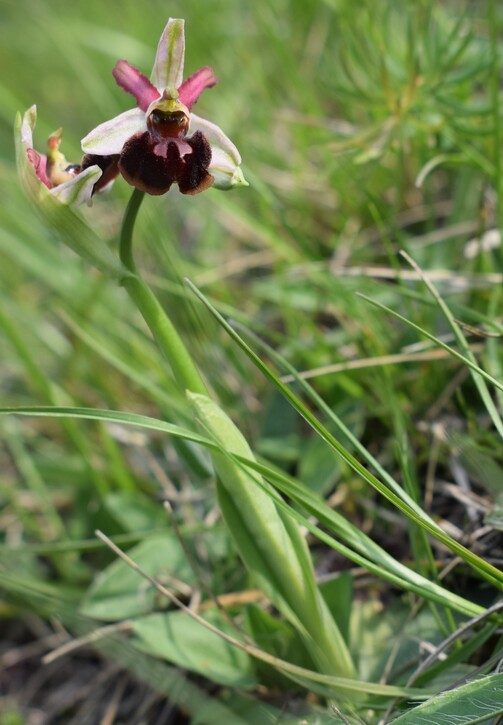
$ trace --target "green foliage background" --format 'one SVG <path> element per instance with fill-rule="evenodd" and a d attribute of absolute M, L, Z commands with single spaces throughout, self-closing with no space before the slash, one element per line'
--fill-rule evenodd
<path fill-rule="evenodd" d="M 168 16 L 186 18 L 186 74 L 211 64 L 220 82 L 200 99 L 196 111 L 219 124 L 239 147 L 250 188 L 225 194 L 212 190 L 194 198 L 173 193 L 144 202 L 135 232 L 137 262 L 178 325 L 212 391 L 258 453 L 323 497 L 400 561 L 406 561 L 433 581 L 449 560 L 444 549 L 425 539 L 322 441 L 233 342 L 182 281 L 187 275 L 224 316 L 262 338 L 299 371 L 337 366 L 313 379 L 316 391 L 382 467 L 430 514 L 452 527 L 447 531 L 496 567 L 501 561 L 501 506 L 502 496 L 500 390 L 483 392 L 467 366 L 416 330 L 356 294 L 361 292 L 466 354 L 441 308 L 398 252 L 404 249 L 431 277 L 455 318 L 472 327 L 463 329 L 476 359 L 491 377 L 501 379 L 501 248 L 470 255 L 467 242 L 499 227 L 502 217 L 500 86 L 500 10 L 496 3 L 422 0 L 321 0 L 136 2 L 0 0 L 0 182 L 0 387 L 4 406 L 60 405 L 111 409 L 149 415 L 190 428 L 192 416 L 125 293 L 75 256 L 37 214 L 17 184 L 12 129 L 15 113 L 38 103 L 37 148 L 42 151 L 48 134 L 62 125 L 66 158 L 79 161 L 79 141 L 93 126 L 132 106 L 110 74 L 116 60 L 123 57 L 149 74 L 159 36 Z M 170 524 L 159 500 L 167 492 L 183 535 L 195 544 L 193 554 L 215 593 L 239 591 L 250 585 L 216 513 L 208 457 L 200 449 L 157 433 L 87 421 L 8 417 L 1 421 L 0 527 L 4 532 L 0 561 L 5 597 L 1 612 L 7 624 L 31 614 L 60 616 L 75 635 L 87 632 L 93 619 L 107 621 L 144 614 L 158 603 L 151 590 L 138 612 L 123 588 L 111 605 L 109 590 L 101 593 L 99 574 L 114 558 L 93 535 L 99 527 L 125 546 L 148 541 Z M 340 583 L 331 602 L 343 612 L 352 607 L 352 647 L 362 679 L 381 681 L 397 621 L 405 623 L 399 663 L 418 653 L 411 643 L 423 637 L 437 643 L 460 622 L 415 605 L 375 578 L 364 579 L 356 597 Z M 231 688 L 254 688 L 259 680 L 285 693 L 285 676 L 245 664 L 228 669 L 210 640 L 216 668 L 209 677 L 235 692 L 230 706 L 247 722 L 264 722 L 265 713 Z M 293 633 L 257 608 L 247 610 L 248 627 L 272 654 L 306 665 Z M 113 249 L 130 188 L 119 179 L 109 196 L 97 199 L 84 216 Z M 450 591 L 485 607 L 494 603 L 497 591 L 466 566 L 457 567 L 442 581 Z M 476 672 L 488 673 L 500 649 L 486 630 L 492 648 L 485 658 L 453 658 L 449 683 Z M 349 567 L 344 558 L 317 545 L 314 554 L 321 573 Z M 466 507 L 448 486 L 463 479 L 475 488 L 480 508 Z M 134 662 L 112 644 L 102 654 L 134 672 Z M 196 707 L 197 697 L 188 676 L 180 708 Z M 194 586 L 193 572 L 181 555 L 174 572 Z M 441 671 L 424 678 L 425 693 L 441 690 Z M 366 715 L 372 723 L 390 702 L 384 695 Z M 405 685 L 410 672 L 405 665 L 387 684 Z M 158 661 L 148 659 L 151 685 L 168 675 L 154 675 Z M 251 344 L 269 364 L 273 356 L 251 338 Z M 223 722 L 219 694 L 213 698 L 216 722 Z M 146 563 L 160 576 L 163 567 L 146 554 Z M 337 434 L 345 447 L 362 459 L 351 441 Z M 201 672 L 183 657 L 174 664 Z M 490 528 L 481 538 L 471 536 L 484 524 Z M 322 421 L 332 433 L 335 425 L 323 414 Z"/>

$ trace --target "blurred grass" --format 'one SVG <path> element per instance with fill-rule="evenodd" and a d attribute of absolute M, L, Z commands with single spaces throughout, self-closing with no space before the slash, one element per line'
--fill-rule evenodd
<path fill-rule="evenodd" d="M 79 141 L 94 125 L 130 107 L 129 99 L 115 84 L 110 72 L 117 58 L 125 58 L 149 74 L 158 37 L 169 15 L 186 19 L 186 74 L 210 63 L 220 83 L 199 100 L 197 112 L 221 125 L 241 151 L 250 189 L 225 194 L 212 191 L 193 198 L 172 193 L 145 201 L 136 230 L 138 263 L 179 326 L 213 391 L 256 450 L 335 504 L 339 511 L 400 560 L 414 560 L 418 571 L 435 579 L 445 564 L 447 587 L 483 606 L 492 604 L 497 593 L 447 556 L 443 549 L 423 539 L 323 445 L 230 340 L 181 281 L 188 275 L 221 312 L 265 339 L 299 371 L 339 364 L 338 372 L 314 377 L 314 388 L 383 468 L 456 538 L 495 565 L 501 564 L 500 525 L 481 532 L 485 519 L 497 522 L 501 504 L 501 443 L 468 369 L 453 357 L 437 358 L 435 346 L 411 328 L 355 294 L 360 292 L 393 309 L 435 337 L 455 346 L 448 322 L 421 282 L 412 278 L 398 252 L 404 248 L 424 270 L 438 274 L 435 285 L 456 318 L 483 331 L 465 333 L 479 365 L 501 380 L 501 248 L 469 255 L 466 243 L 498 225 L 502 207 L 498 137 L 501 9 L 494 3 L 496 30 L 491 41 L 490 6 L 484 2 L 297 0 L 245 4 L 222 0 L 132 3 L 0 0 L 0 178 L 3 198 L 0 207 L 0 388 L 5 405 L 71 405 L 132 411 L 188 426 L 189 411 L 162 364 L 146 330 L 121 289 L 108 282 L 59 243 L 23 195 L 17 183 L 12 132 L 14 114 L 37 102 L 39 118 L 35 144 L 42 151 L 48 134 L 62 125 L 66 158 L 79 160 Z M 247 587 L 245 575 L 219 523 L 220 544 L 205 550 L 207 525 L 216 519 L 207 458 L 189 444 L 102 423 L 34 418 L 1 420 L 0 522 L 4 535 L 0 557 L 7 615 L 50 615 L 24 588 L 29 581 L 56 597 L 80 602 L 93 579 L 113 558 L 92 542 L 95 528 L 131 540 L 168 525 L 157 499 L 170 497 L 183 532 L 195 537 L 193 554 L 218 594 Z M 374 581 L 355 603 L 353 646 L 380 652 L 393 629 L 371 636 L 376 610 L 391 596 L 402 618 L 416 610 Z M 121 180 L 84 215 L 113 248 L 129 187 Z M 316 546 L 320 569 L 325 572 L 348 566 Z M 425 609 L 415 621 L 421 637 L 432 630 Z M 60 544 L 68 548 L 40 556 L 30 547 Z M 433 630 L 432 642 L 453 628 L 443 619 Z M 372 365 L 373 358 L 395 355 L 402 363 Z M 366 673 L 379 680 L 383 660 Z M 425 359 L 407 362 L 407 356 L 421 352 Z M 502 400 L 489 391 L 499 411 Z M 20 576 L 18 589 L 8 577 Z"/>

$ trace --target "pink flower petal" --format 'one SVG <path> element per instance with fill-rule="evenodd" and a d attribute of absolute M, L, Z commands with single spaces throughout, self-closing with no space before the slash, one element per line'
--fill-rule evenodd
<path fill-rule="evenodd" d="M 27 155 L 29 161 L 33 167 L 38 178 L 46 187 L 50 189 L 52 185 L 46 173 L 46 169 L 47 157 L 39 153 L 32 148 L 28 148 L 26 151 Z"/>
<path fill-rule="evenodd" d="M 137 102 L 138 107 L 145 112 L 151 103 L 160 97 L 160 93 L 151 83 L 148 78 L 137 69 L 124 60 L 119 60 L 116 64 L 112 72 L 117 84 L 127 92 L 133 95 Z"/>
<path fill-rule="evenodd" d="M 183 82 L 179 88 L 179 100 L 190 109 L 195 104 L 199 97 L 206 88 L 212 87 L 218 82 L 212 67 L 206 66 L 197 71 Z"/>
<path fill-rule="evenodd" d="M 152 82 L 161 92 L 166 88 L 177 88 L 182 84 L 183 76 L 185 47 L 184 26 L 184 19 L 178 19 L 170 18 L 161 36 L 158 46 L 152 73 Z"/>

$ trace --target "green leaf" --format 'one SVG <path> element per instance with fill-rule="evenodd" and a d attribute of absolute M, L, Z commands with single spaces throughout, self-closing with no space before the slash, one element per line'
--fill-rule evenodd
<path fill-rule="evenodd" d="M 260 648 L 278 658 L 306 668 L 313 668 L 313 662 L 302 641 L 292 626 L 287 622 L 271 615 L 261 607 L 253 604 L 245 609 L 247 628 L 250 632 L 253 640 Z M 265 662 L 257 660 L 255 665 L 262 681 L 268 683 L 268 687 L 279 687 L 287 691 L 291 686 L 291 681 L 280 670 Z"/>
<path fill-rule="evenodd" d="M 259 438 L 255 445 L 255 451 L 271 460 L 281 461 L 286 464 L 297 460 L 300 443 L 298 432 L 299 420 L 292 408 L 282 396 L 273 391 L 272 397 L 268 400 L 261 418 Z"/>
<path fill-rule="evenodd" d="M 218 488 L 219 501 L 225 521 L 235 542 L 241 557 L 266 595 L 294 625 L 304 638 L 306 645 L 321 671 L 348 677 L 354 676 L 354 670 L 348 649 L 325 603 L 317 589 L 309 551 L 295 521 L 276 505 L 277 493 L 257 474 L 251 474 L 230 457 L 236 455 L 251 461 L 255 459 L 244 437 L 224 412 L 208 396 L 187 393 L 202 426 L 223 451 L 212 453 L 215 468 L 221 483 Z M 259 485 L 254 481 L 258 477 Z"/>
<path fill-rule="evenodd" d="M 472 725 L 485 722 L 503 713 L 503 674 L 496 674 L 444 693 L 409 711 L 393 721 L 393 725 L 445 725 L 450 722 L 459 725 Z"/>
<path fill-rule="evenodd" d="M 153 614 L 135 621 L 131 627 L 139 639 L 137 645 L 146 652 L 174 663 L 181 667 L 200 674 L 215 682 L 229 686 L 250 688 L 258 684 L 255 674 L 253 660 L 247 653 L 226 641 L 217 634 L 183 612 L 174 612 Z M 218 611 L 211 611 L 203 615 L 204 619 L 227 634 L 235 636 L 236 632 L 227 619 Z"/>
<path fill-rule="evenodd" d="M 226 707 L 233 710 L 236 722 L 232 721 L 220 722 L 216 721 L 216 725 L 237 725 L 238 719 L 240 724 L 245 721 L 247 725 L 290 725 L 299 725 L 297 717 L 294 721 L 285 719 L 284 708 L 274 706 L 259 699 L 255 699 L 245 693 L 241 693 L 234 691 L 229 692 L 225 691 L 223 697 Z M 195 720 L 193 725 L 206 725 L 206 720 L 201 719 L 196 722 Z"/>
<path fill-rule="evenodd" d="M 168 521 L 166 512 L 162 505 L 153 501 L 149 498 L 140 492 L 113 492 L 106 495 L 104 502 L 105 506 L 109 512 L 120 524 L 125 531 L 132 532 L 150 531 L 155 528 L 160 528 L 167 525 Z"/>
<path fill-rule="evenodd" d="M 299 478 L 313 491 L 322 496 L 329 492 L 340 477 L 342 467 L 340 461 L 335 459 L 332 451 L 321 438 L 317 436 L 312 436 L 304 446 L 304 451 L 299 463 Z"/>
<path fill-rule="evenodd" d="M 320 591 L 335 619 L 344 639 L 349 642 L 350 625 L 353 602 L 353 577 L 349 572 L 345 572 L 326 582 L 320 586 Z"/>
<path fill-rule="evenodd" d="M 204 687 L 199 687 L 184 673 L 177 667 L 172 667 L 157 659 L 150 657 L 126 640 L 117 636 L 98 639 L 92 646 L 110 661 L 127 670 L 138 680 L 145 683 L 156 692 L 167 697 L 169 702 L 188 714 L 191 723 L 195 725 L 250 725 L 246 715 L 242 717 L 213 693 L 209 695 Z M 271 720 L 264 718 L 264 722 L 277 722 L 277 718 Z M 267 711 L 264 706 L 264 717 Z M 84 629 L 84 635 L 89 632 Z M 252 700 L 250 707 L 254 705 Z"/>
<path fill-rule="evenodd" d="M 112 621 L 144 614 L 151 612 L 159 601 L 159 593 L 147 583 L 123 560 L 117 559 L 98 575 L 84 600 L 80 611 L 83 615 L 107 621 Z M 195 578 L 180 542 L 174 536 L 167 534 L 158 534 L 148 538 L 128 551 L 131 558 L 149 574 L 162 582 L 168 576 L 189 584 L 195 584 Z M 160 604 L 166 604 L 162 599 Z"/>

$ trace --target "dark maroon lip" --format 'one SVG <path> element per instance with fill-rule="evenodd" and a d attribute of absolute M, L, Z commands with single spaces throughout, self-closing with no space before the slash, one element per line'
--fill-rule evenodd
<path fill-rule="evenodd" d="M 213 184 L 214 178 L 208 171 L 211 160 L 211 148 L 207 140 L 201 132 L 197 131 L 190 137 L 186 137 L 181 140 L 170 137 L 160 139 L 148 131 L 137 133 L 126 142 L 120 155 L 118 165 L 119 171 L 128 183 L 142 191 L 152 195 L 160 195 L 166 193 L 176 182 L 181 193 L 193 195 L 205 190 Z M 185 152 L 188 145 L 190 152 Z"/>

